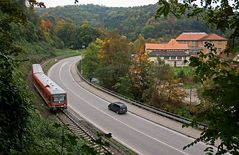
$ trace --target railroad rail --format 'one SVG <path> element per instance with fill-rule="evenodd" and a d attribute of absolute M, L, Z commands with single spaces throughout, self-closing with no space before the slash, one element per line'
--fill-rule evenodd
<path fill-rule="evenodd" d="M 69 106 L 68 109 L 64 111 L 61 113 L 57 113 L 56 116 L 60 122 L 66 126 L 73 134 L 86 140 L 87 141 L 89 146 L 93 148 L 100 154 L 102 155 L 106 154 L 117 155 L 136 155 L 136 153 L 118 142 L 112 138 L 108 139 L 102 137 L 104 142 L 106 142 L 110 145 L 108 147 L 104 146 L 101 146 L 95 142 L 99 137 L 96 133 L 104 133 L 98 129 L 94 126 L 85 120 L 76 113 Z M 44 67 L 45 67 L 48 61 L 53 59 L 57 60 L 56 58 L 52 58 L 42 63 L 43 68 Z"/>
<path fill-rule="evenodd" d="M 68 107 L 68 110 L 66 110 L 60 113 L 57 113 L 56 116 L 59 120 L 62 123 L 74 134 L 78 137 L 80 137 L 87 141 L 87 145 L 92 148 L 98 153 L 101 155 L 127 155 L 129 151 L 125 148 L 122 148 L 122 146 L 119 146 L 118 142 L 115 141 L 111 138 L 106 138 L 103 136 L 101 137 L 103 142 L 108 144 L 108 146 L 102 145 L 98 143 L 96 143 L 97 139 L 99 138 L 98 133 L 104 133 L 102 132 L 91 124 L 87 122 L 72 110 Z"/>

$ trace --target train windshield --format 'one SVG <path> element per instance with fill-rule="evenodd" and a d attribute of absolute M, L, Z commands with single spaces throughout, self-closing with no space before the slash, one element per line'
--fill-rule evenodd
<path fill-rule="evenodd" d="M 62 94 L 58 95 L 53 95 L 53 103 L 64 103 L 66 96 L 65 94 Z"/>

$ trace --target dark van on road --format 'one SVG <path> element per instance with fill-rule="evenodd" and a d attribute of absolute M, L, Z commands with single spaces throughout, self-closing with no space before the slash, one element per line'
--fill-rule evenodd
<path fill-rule="evenodd" d="M 127 112 L 127 106 L 123 103 L 119 102 L 116 102 L 112 103 L 108 105 L 108 109 L 113 111 L 117 113 L 118 114 L 123 114 Z"/>

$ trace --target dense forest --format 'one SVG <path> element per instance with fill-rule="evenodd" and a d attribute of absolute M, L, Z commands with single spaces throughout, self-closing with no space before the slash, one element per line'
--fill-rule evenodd
<path fill-rule="evenodd" d="M 183 32 L 211 32 L 213 31 L 204 24 L 203 20 L 197 20 L 197 18 L 188 18 L 184 16 L 179 19 L 175 17 L 171 16 L 167 18 L 162 17 L 158 18 L 155 18 L 156 13 L 158 6 L 156 5 L 149 5 L 145 6 L 124 8 L 122 7 L 117 8 L 113 8 L 95 5 L 82 5 L 78 6 L 76 5 L 68 6 L 52 8 L 44 9 L 37 9 L 35 12 L 41 16 L 46 16 L 50 19 L 57 20 L 62 17 L 71 21 L 77 25 L 81 25 L 87 23 L 99 29 L 99 30 L 108 32 L 111 31 L 115 31 L 120 34 L 125 36 L 131 40 L 135 40 L 141 33 L 146 39 L 167 40 L 178 35 Z"/>
<path fill-rule="evenodd" d="M 29 1 L 23 1 L 0 1 L 0 84 L 0 154 L 8 155 L 9 154 L 76 154 L 80 152 L 83 154 L 89 154 L 89 150 L 94 153 L 86 144 L 82 139 L 79 139 L 70 133 L 66 127 L 52 121 L 53 118 L 51 114 L 47 112 L 47 107 L 37 93 L 33 93 L 33 90 L 30 76 L 31 70 L 31 65 L 34 63 L 40 63 L 59 54 L 66 55 L 72 51 L 68 50 L 64 50 L 65 46 L 63 41 L 52 31 L 49 31 L 46 27 L 42 26 L 42 21 L 40 17 L 34 13 L 34 9 L 35 3 L 30 3 L 30 7 L 26 7 L 26 2 L 29 6 Z M 64 139 L 64 144 L 62 143 L 62 139 Z"/>
<path fill-rule="evenodd" d="M 48 112 L 45 120 L 40 113 L 47 110 L 42 101 L 36 94 L 31 93 L 31 82 L 28 78 L 32 63 L 39 63 L 57 55 L 57 51 L 62 51 L 66 54 L 72 49 L 85 49 L 83 62 L 81 66 L 87 78 L 96 77 L 104 87 L 157 107 L 163 107 L 167 110 L 171 108 L 165 103 L 172 103 L 179 107 L 185 107 L 180 101 L 184 93 L 177 91 L 176 82 L 186 77 L 188 82 L 192 82 L 192 76 L 188 77 L 182 72 L 175 75 L 170 67 L 162 62 L 154 66 L 149 62 L 142 46 L 146 40 L 153 41 L 157 40 L 164 41 L 176 36 L 184 31 L 197 31 L 212 32 L 217 31 L 209 28 L 197 17 L 188 19 L 181 9 L 181 20 L 169 15 L 167 19 L 158 14 L 160 18 L 154 18 L 158 11 L 163 8 L 161 4 L 129 8 L 113 8 L 91 5 L 58 7 L 46 9 L 35 9 L 36 1 L 14 0 L 11 1 L 0 1 L 0 110 L 0 154 L 78 154 L 88 154 L 85 142 L 70 134 L 65 127 L 51 121 Z M 212 52 L 208 54 L 202 54 L 191 59 L 191 66 L 195 68 L 195 77 L 200 85 L 202 102 L 198 108 L 196 121 L 206 121 L 208 126 L 196 142 L 205 141 L 213 145 L 218 138 L 222 141 L 218 147 L 220 155 L 228 150 L 232 154 L 238 154 L 238 105 L 239 101 L 238 94 L 238 63 L 230 60 L 224 60 L 215 55 L 215 49 L 209 43 L 208 47 Z M 207 20 L 222 30 L 231 30 L 233 39 L 238 39 L 238 15 L 231 10 L 236 10 L 239 2 L 235 1 L 235 9 L 223 3 L 222 9 L 215 13 L 210 8 L 202 13 L 209 12 L 202 20 Z M 162 10 L 175 13 L 170 3 Z M 63 147 L 61 141 L 62 137 L 65 141 Z M 177 8 L 184 7 L 180 3 Z M 64 129 L 66 134 L 62 135 Z M 200 8 L 195 10 L 200 12 Z M 105 74 L 109 75 L 106 79 Z M 113 31 L 117 33 L 108 33 Z"/>

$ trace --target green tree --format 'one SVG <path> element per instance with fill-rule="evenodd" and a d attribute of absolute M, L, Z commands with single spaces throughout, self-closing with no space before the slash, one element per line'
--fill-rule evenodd
<path fill-rule="evenodd" d="M 89 79 L 96 77 L 96 71 L 99 65 L 99 53 L 103 43 L 103 41 L 99 39 L 98 38 L 95 42 L 90 44 L 86 49 L 83 54 L 83 60 L 81 60 L 81 70 L 83 71 L 83 75 L 84 75 Z"/>
<path fill-rule="evenodd" d="M 131 78 L 130 74 L 126 74 L 124 77 L 120 77 L 118 81 L 114 86 L 114 88 L 117 92 L 118 93 L 128 97 L 134 99 L 134 94 L 133 90 L 134 86 L 132 80 L 132 76 Z"/>
<path fill-rule="evenodd" d="M 144 32 L 142 32 L 145 37 L 148 38 L 154 38 L 155 32 L 155 26 L 151 25 L 146 25 L 143 29 L 142 31 Z"/>
<path fill-rule="evenodd" d="M 22 58 L 31 58 L 31 54 L 29 51 L 37 49 L 34 45 L 39 42 L 52 48 L 52 47 L 38 36 L 40 28 L 36 25 L 40 22 L 35 19 L 33 20 L 37 23 L 33 23 L 30 19 L 34 18 L 31 10 L 33 6 L 38 5 L 40 6 L 44 4 L 35 1 L 15 0 L 4 1 L 0 1 L 0 78 L 0 154 L 8 155 L 9 154 L 60 154 L 62 148 L 62 154 L 77 154 L 81 153 L 84 154 L 84 152 L 81 146 L 84 142 L 78 139 L 64 128 L 60 128 L 61 126 L 56 127 L 51 121 L 42 119 L 36 112 L 37 110 L 33 109 L 32 103 L 29 99 L 34 97 L 30 96 L 29 89 L 22 78 L 23 76 L 20 71 L 19 66 L 23 66 Z M 25 44 L 23 43 L 31 45 L 25 52 L 23 49 Z M 28 65 L 22 67 L 27 70 L 27 74 L 29 75 Z M 26 2 L 30 3 L 30 8 L 25 7 Z M 36 52 L 38 56 L 42 54 L 42 48 L 40 51 Z M 30 64 L 37 59 L 26 62 L 26 64 Z M 62 145 L 62 138 L 64 141 L 64 145 Z M 85 154 L 89 154 L 94 151 L 89 152 Z M 43 57 L 39 56 L 40 58 L 43 59 Z"/>
<path fill-rule="evenodd" d="M 0 18 L 1 16 L 0 25 L 0 82 L 0 139 L 0 154 L 10 154 L 13 149 L 21 151 L 24 147 L 26 143 L 25 138 L 27 135 L 27 125 L 29 113 L 28 110 L 30 106 L 28 98 L 29 97 L 22 79 L 20 74 L 17 69 L 18 62 L 12 57 L 18 54 L 22 51 L 20 47 L 16 46 L 14 40 L 14 36 L 11 35 L 12 30 L 11 24 L 25 24 L 27 20 L 26 13 L 26 9 L 24 1 L 0 1 Z"/>
<path fill-rule="evenodd" d="M 183 83 L 186 76 L 184 71 L 182 70 L 180 70 L 177 75 L 178 78 L 180 78 L 180 82 L 181 80 Z"/>
<path fill-rule="evenodd" d="M 126 37 L 131 40 L 135 40 L 139 34 L 144 34 L 146 38 L 151 38 L 155 39 L 164 38 L 164 41 L 168 41 L 169 38 L 175 37 L 183 31 L 201 31 L 206 32 L 215 31 L 206 27 L 202 20 L 192 19 L 188 19 L 184 16 L 180 21 L 174 17 L 170 17 L 169 19 L 159 18 L 161 19 L 155 19 L 154 16 L 157 9 L 158 4 L 152 5 L 144 6 L 129 8 L 112 8 L 101 6 L 94 5 L 90 4 L 92 5 L 69 6 L 53 8 L 37 10 L 38 14 L 48 14 L 56 19 L 60 17 L 68 18 L 76 24 L 74 25 L 82 25 L 86 21 L 93 27 L 100 28 L 98 27 L 104 28 L 106 32 L 116 31 L 122 35 L 128 36 Z"/>
<path fill-rule="evenodd" d="M 215 144 L 216 139 L 220 139 L 221 143 L 218 147 L 217 154 L 222 154 L 228 152 L 232 154 L 239 154 L 239 126 L 238 124 L 239 120 L 238 116 L 239 110 L 239 98 L 237 92 L 239 88 L 239 73 L 237 65 L 232 61 L 224 60 L 218 57 L 216 53 L 216 49 L 212 47 L 212 52 L 207 54 L 200 53 L 199 57 L 195 57 L 191 58 L 190 66 L 196 67 L 196 79 L 203 85 L 202 96 L 203 96 L 202 101 L 200 105 L 200 111 L 195 121 L 200 122 L 206 121 L 208 126 L 202 133 L 200 138 L 195 141 L 205 141 L 211 144 Z M 206 45 L 211 48 L 213 45 Z M 193 145 L 192 143 L 186 147 Z"/>
<path fill-rule="evenodd" d="M 126 37 L 123 37 L 117 34 L 110 34 L 104 41 L 104 43 L 101 49 L 99 57 L 100 61 L 98 72 L 98 77 L 99 79 L 106 88 L 114 90 L 114 85 L 118 82 L 120 77 L 124 77 L 127 73 L 130 65 L 131 59 L 132 48 L 130 43 L 127 39 Z"/>
<path fill-rule="evenodd" d="M 186 14 L 189 17 L 195 17 L 195 16 L 199 19 L 203 19 L 207 24 L 223 31 L 224 33 L 227 29 L 230 33 L 229 35 L 232 40 L 229 42 L 232 46 L 233 45 L 235 44 L 235 40 L 238 39 L 239 35 L 239 26 L 238 11 L 239 1 L 236 1 L 238 0 L 232 2 L 228 0 L 217 0 L 213 1 L 209 0 L 200 0 L 200 2 L 196 2 L 195 0 L 186 0 L 181 3 L 179 1 L 169 0 L 160 0 L 158 4 L 158 8 L 157 12 L 156 17 L 161 17 L 162 15 L 167 16 L 171 14 L 179 18 Z M 233 48 L 229 50 L 232 52 Z"/>
<path fill-rule="evenodd" d="M 147 100 L 146 101 L 150 104 L 157 107 L 168 110 L 172 111 L 173 110 L 166 108 L 169 107 L 178 107 L 183 104 L 183 100 L 186 96 L 186 94 L 183 90 L 178 87 L 178 82 L 179 80 L 175 78 L 173 70 L 173 68 L 169 66 L 170 65 L 163 63 L 165 62 L 159 59 L 161 58 L 158 58 L 158 63 L 154 64 L 151 68 L 150 75 L 150 82 L 149 89 L 145 91 L 144 96 Z"/>
<path fill-rule="evenodd" d="M 217 154 L 223 154 L 227 152 L 234 154 L 239 154 L 239 124 L 238 126 L 239 118 L 239 105 L 238 90 L 239 80 L 238 64 L 230 60 L 225 60 L 217 56 L 216 50 L 211 43 L 206 43 L 205 46 L 212 52 L 205 54 L 201 52 L 198 57 L 192 57 L 190 65 L 196 68 L 195 78 L 202 84 L 202 101 L 200 105 L 200 112 L 191 125 L 195 125 L 199 122 L 207 122 L 207 128 L 202 132 L 201 137 L 197 139 L 197 140 L 184 148 L 191 146 L 200 141 L 204 141 L 210 144 L 215 144 L 216 140 L 220 139 L 220 143 L 217 147 Z M 198 7 L 196 4 L 192 5 L 191 0 L 187 0 L 180 4 L 178 1 L 169 1 L 163 0 L 159 2 L 159 10 L 158 8 L 157 16 L 165 15 L 166 16 L 171 13 L 178 17 L 179 17 L 186 12 L 190 18 L 190 16 L 202 16 L 205 21 L 223 31 L 227 30 L 231 30 L 231 40 L 238 38 L 239 23 L 238 14 L 238 9 L 239 1 L 234 1 L 231 3 L 227 0 L 221 0 L 223 1 L 215 0 L 216 1 L 201 0 L 201 4 L 204 7 Z M 209 146 L 205 151 L 209 153 L 214 150 Z M 233 51 L 233 47 L 232 50 L 228 49 L 226 50 L 229 52 Z"/>
<path fill-rule="evenodd" d="M 88 47 L 88 46 L 90 43 L 95 41 L 100 35 L 99 31 L 92 27 L 88 24 L 83 24 L 78 28 L 77 28 L 75 33 L 73 34 L 72 39 L 73 39 L 72 41 L 73 49 L 80 49 Z"/>
<path fill-rule="evenodd" d="M 69 20 L 64 18 L 60 18 L 56 21 L 56 25 L 54 27 L 54 31 L 57 36 L 64 42 L 65 47 L 72 48 L 73 48 L 73 46 L 72 42 L 73 42 L 75 38 L 73 38 L 73 37 L 76 32 L 76 25 L 75 25 Z"/>

